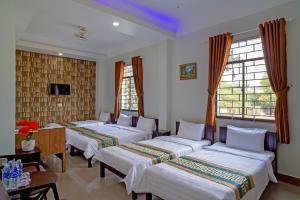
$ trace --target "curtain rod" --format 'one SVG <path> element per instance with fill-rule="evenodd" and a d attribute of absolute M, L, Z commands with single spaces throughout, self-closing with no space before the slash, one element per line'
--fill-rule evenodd
<path fill-rule="evenodd" d="M 240 35 L 245 34 L 251 32 L 257 31 L 258 29 L 259 28 L 255 28 L 251 29 L 244 31 L 236 33 L 233 33 L 232 36 Z M 288 18 L 286 21 L 286 22 L 290 22 L 294 20 L 296 18 Z"/>

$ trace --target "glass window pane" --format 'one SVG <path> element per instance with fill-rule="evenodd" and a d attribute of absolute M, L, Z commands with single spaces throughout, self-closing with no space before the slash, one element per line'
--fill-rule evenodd
<path fill-rule="evenodd" d="M 262 57 L 264 57 L 262 49 L 261 37 L 237 42 L 232 44 L 230 54 L 229 60 L 219 85 L 217 93 L 217 116 L 240 117 L 248 119 L 269 119 L 274 120 L 275 101 L 276 97 L 271 87 L 266 70 L 265 61 Z M 234 64 L 230 64 L 233 60 Z"/>
<path fill-rule="evenodd" d="M 125 66 L 124 69 L 124 76 L 122 84 L 121 99 L 121 109 L 126 110 L 137 110 L 137 96 L 135 88 L 134 80 L 133 75 L 132 66 Z"/>

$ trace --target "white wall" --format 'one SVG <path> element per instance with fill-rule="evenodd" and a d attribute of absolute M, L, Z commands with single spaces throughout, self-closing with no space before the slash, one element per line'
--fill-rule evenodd
<path fill-rule="evenodd" d="M 287 145 L 280 145 L 278 153 L 279 157 L 279 172 L 294 176 L 300 177 L 300 161 L 298 158 L 298 152 L 300 152 L 300 134 L 298 134 L 297 123 L 300 118 L 300 109 L 297 103 L 299 100 L 300 79 L 299 78 L 300 70 L 299 65 L 300 61 L 299 54 L 300 43 L 298 38 L 300 31 L 300 27 L 299 23 L 300 17 L 299 11 L 300 7 L 300 1 L 293 1 L 293 2 L 267 10 L 263 12 L 259 13 L 216 26 L 184 36 L 176 40 L 174 49 L 172 74 L 171 85 L 171 122 L 182 119 L 197 121 L 204 121 L 205 117 L 207 100 L 207 94 L 208 56 L 208 36 L 228 32 L 237 33 L 257 27 L 258 24 L 273 19 L 283 17 L 287 19 L 291 18 L 295 18 L 292 22 L 288 22 L 286 27 L 287 33 L 288 72 L 288 76 L 289 84 L 295 85 L 289 93 L 289 110 L 290 124 L 291 144 Z M 192 62 L 195 61 L 198 63 L 198 80 L 180 81 L 178 75 L 178 65 L 184 63 Z M 253 127 L 253 126 L 266 128 L 272 131 L 276 126 L 272 123 L 261 123 L 248 121 L 228 120 L 217 119 L 217 125 L 223 125 L 232 124 L 247 127 Z M 256 31 L 247 35 L 241 35 L 234 39 L 246 38 L 258 34 Z M 174 123 L 172 125 L 174 131 Z"/>
<path fill-rule="evenodd" d="M 289 18 L 295 18 L 292 22 L 288 22 L 287 27 L 288 78 L 289 82 L 293 87 L 289 93 L 289 109 L 291 144 L 287 145 L 280 145 L 278 153 L 279 172 L 293 176 L 300 177 L 300 162 L 298 154 L 300 151 L 300 135 L 297 128 L 297 121 L 299 124 L 300 114 L 300 108 L 298 105 L 300 94 L 300 69 L 299 65 L 300 61 L 300 40 L 298 39 L 300 31 L 300 14 L 298 11 L 300 8 L 300 1 L 295 1 L 252 15 L 202 30 L 180 37 L 173 41 L 164 42 L 141 49 L 113 59 L 108 60 L 101 68 L 101 72 L 103 80 L 100 95 L 102 100 L 100 108 L 106 110 L 113 111 L 114 103 L 114 62 L 120 59 L 128 60 L 131 56 L 140 55 L 144 58 L 144 79 L 145 101 L 145 109 L 146 115 L 158 117 L 163 125 L 159 128 L 172 128 L 173 133 L 175 128 L 175 121 L 181 119 L 193 121 L 200 121 L 204 122 L 205 118 L 207 98 L 208 66 L 208 36 L 226 32 L 236 33 L 251 29 L 258 27 L 258 24 L 273 19 L 282 17 Z M 196 80 L 179 81 L 179 64 L 197 62 L 198 66 L 198 72 Z M 263 123 L 250 121 L 228 120 L 223 120 L 217 119 L 218 126 L 230 124 L 247 127 L 263 127 L 272 131 L 276 128 L 273 123 Z M 241 35 L 235 39 L 258 35 L 258 32 L 253 32 L 246 35 Z"/>
<path fill-rule="evenodd" d="M 0 76 L 0 137 L 0 155 L 11 154 L 15 152 L 15 138 L 14 134 L 15 122 L 15 37 L 15 18 L 14 8 L 15 4 L 14 0 L 7 1 L 1 1 L 0 4 L 0 67 L 1 71 Z"/>
<path fill-rule="evenodd" d="M 144 106 L 145 116 L 152 117 L 160 117 L 160 128 L 166 128 L 167 124 L 167 77 L 167 68 L 168 64 L 167 59 L 168 52 L 167 50 L 169 41 L 164 41 L 157 44 L 128 53 L 106 61 L 101 63 L 97 64 L 100 69 L 99 76 L 101 80 L 101 86 L 97 86 L 101 90 L 96 97 L 101 100 L 98 112 L 101 111 L 107 111 L 114 112 L 114 66 L 116 61 L 122 60 L 129 64 L 131 63 L 131 58 L 134 56 L 141 56 L 143 59 L 144 81 Z"/>

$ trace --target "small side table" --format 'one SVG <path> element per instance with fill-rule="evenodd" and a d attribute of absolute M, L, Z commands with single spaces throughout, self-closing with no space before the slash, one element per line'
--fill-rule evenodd
<path fill-rule="evenodd" d="M 170 130 L 160 130 L 156 131 L 157 130 L 153 131 L 152 139 L 153 138 L 161 136 L 170 136 L 171 133 Z"/>
<path fill-rule="evenodd" d="M 41 163 L 41 156 L 40 156 L 41 154 L 40 149 L 38 147 L 35 147 L 33 151 L 25 152 L 21 150 L 23 149 L 16 149 L 15 157 L 18 159 L 21 159 L 22 162 L 34 162 Z"/>
<path fill-rule="evenodd" d="M 29 199 L 29 196 L 33 193 L 39 193 L 38 196 L 40 196 L 42 200 L 43 198 L 41 197 L 46 197 L 47 194 L 49 189 L 52 189 L 53 194 L 55 200 L 59 200 L 59 197 L 56 186 L 57 176 L 55 173 L 51 172 L 32 172 L 34 173 L 30 173 L 31 182 L 28 186 L 22 187 L 15 190 L 8 191 L 8 196 L 20 195 L 20 199 Z"/>

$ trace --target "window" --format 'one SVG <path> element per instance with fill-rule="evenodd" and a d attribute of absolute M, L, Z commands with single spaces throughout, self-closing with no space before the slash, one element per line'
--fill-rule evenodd
<path fill-rule="evenodd" d="M 122 84 L 121 106 L 121 110 L 136 111 L 138 110 L 138 104 L 137 106 L 138 101 L 136 92 L 133 74 L 133 70 L 131 65 L 129 66 L 125 66 L 124 69 L 124 76 Z"/>
<path fill-rule="evenodd" d="M 266 69 L 262 46 L 261 38 L 255 38 L 237 42 L 232 44 L 228 62 L 217 91 L 217 117 L 225 117 L 245 119 L 256 120 L 274 120 L 275 104 L 275 96 L 270 85 Z"/>

